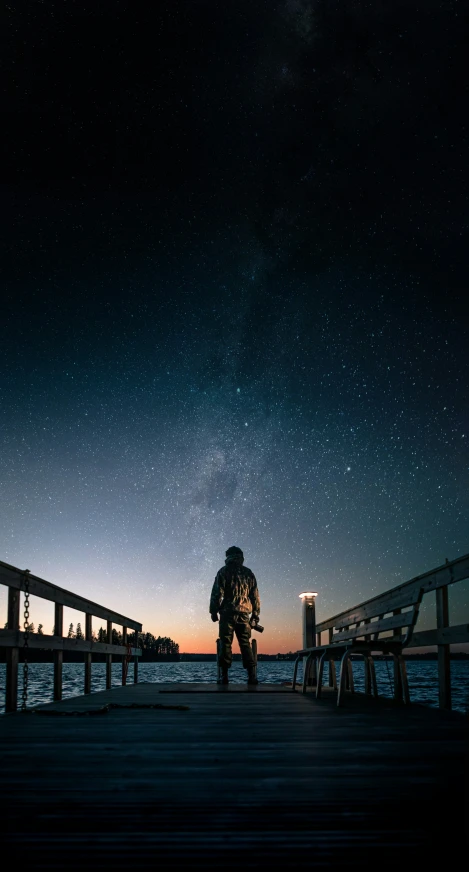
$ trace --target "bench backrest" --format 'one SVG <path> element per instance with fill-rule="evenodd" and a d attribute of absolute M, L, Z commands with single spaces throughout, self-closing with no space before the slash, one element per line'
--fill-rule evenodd
<path fill-rule="evenodd" d="M 330 631 L 329 643 L 335 644 L 356 640 L 375 641 L 382 638 L 383 634 L 393 631 L 388 641 L 400 641 L 404 647 L 412 635 L 418 616 L 423 593 L 422 588 L 414 587 L 403 591 L 400 596 L 382 597 L 343 613 L 339 616 Z M 405 636 L 401 634 L 405 628 Z"/>

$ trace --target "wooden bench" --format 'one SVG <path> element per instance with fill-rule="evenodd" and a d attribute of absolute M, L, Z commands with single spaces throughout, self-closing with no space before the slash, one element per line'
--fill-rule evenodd
<path fill-rule="evenodd" d="M 423 593 L 422 587 L 412 585 L 382 595 L 340 614 L 318 626 L 319 631 L 329 630 L 329 641 L 325 644 L 320 644 L 321 632 L 318 632 L 317 645 L 297 652 L 293 678 L 293 692 L 296 687 L 297 672 L 300 659 L 306 657 L 303 679 L 303 694 L 308 688 L 314 663 L 316 675 L 316 697 L 320 698 L 325 664 L 329 663 L 329 684 L 337 690 L 337 705 L 341 705 L 345 689 L 354 690 L 351 657 L 358 654 L 365 659 L 365 693 L 378 696 L 376 677 L 373 656 L 374 652 L 392 656 L 394 661 L 394 699 L 409 704 L 410 698 L 405 663 L 402 652 L 411 638 L 417 621 Z M 335 664 L 338 660 L 340 664 L 338 689 Z"/>

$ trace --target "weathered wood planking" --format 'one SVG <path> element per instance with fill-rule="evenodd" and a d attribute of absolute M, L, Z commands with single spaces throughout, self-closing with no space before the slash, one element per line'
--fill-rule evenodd
<path fill-rule="evenodd" d="M 145 684 L 118 688 L 48 706 L 59 711 L 86 710 L 110 702 L 190 706 L 188 711 L 115 709 L 106 714 L 87 717 L 54 717 L 14 714 L 0 719 L 0 739 L 2 746 L 2 820 L 4 849 L 11 846 L 17 863 L 26 862 L 34 869 L 68 869 L 86 863 L 87 868 L 155 867 L 188 863 L 193 869 L 269 868 L 273 865 L 308 861 L 312 868 L 364 868 L 362 864 L 435 860 L 444 828 L 444 808 L 451 809 L 451 846 L 456 852 L 463 830 L 463 768 L 466 728 L 465 717 L 414 706 L 405 710 L 389 702 L 364 704 L 357 693 L 342 710 L 326 698 L 318 702 L 281 686 L 233 687 Z"/>

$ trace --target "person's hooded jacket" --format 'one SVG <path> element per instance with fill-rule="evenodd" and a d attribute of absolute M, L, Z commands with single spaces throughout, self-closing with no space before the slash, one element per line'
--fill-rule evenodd
<path fill-rule="evenodd" d="M 252 619 L 258 621 L 260 610 L 260 600 L 256 578 L 251 570 L 243 565 L 244 557 L 242 551 L 234 548 L 228 549 L 225 564 L 218 572 L 215 578 L 211 594 L 209 611 L 213 615 L 217 613 L 221 616 L 226 614 L 238 615 L 248 618 L 251 613 Z"/>

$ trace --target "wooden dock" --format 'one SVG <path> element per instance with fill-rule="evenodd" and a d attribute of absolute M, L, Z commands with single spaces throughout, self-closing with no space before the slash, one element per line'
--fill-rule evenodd
<path fill-rule="evenodd" d="M 467 780 L 467 719 L 463 715 L 346 694 L 344 707 L 338 709 L 328 688 L 320 701 L 281 685 L 242 686 L 137 684 L 41 706 L 36 712 L 8 714 L 1 718 L 3 851 L 9 846 L 15 861 L 32 869 L 104 868 L 133 869 L 187 865 L 194 869 L 229 868 L 257 869 L 306 861 L 314 869 L 369 867 L 369 863 L 431 862 L 462 847 L 467 813 L 464 794 Z"/>

